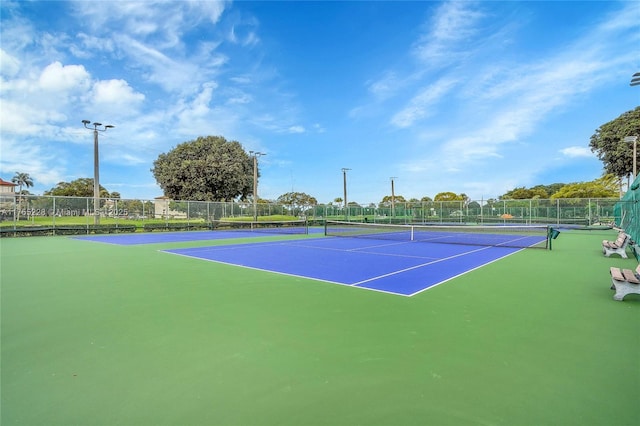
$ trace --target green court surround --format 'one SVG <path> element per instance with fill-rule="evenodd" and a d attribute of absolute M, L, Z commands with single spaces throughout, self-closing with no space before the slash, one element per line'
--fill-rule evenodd
<path fill-rule="evenodd" d="M 553 251 L 525 250 L 410 298 L 257 271 L 161 253 L 159 249 L 234 243 L 239 240 L 127 246 L 118 246 L 60 237 L 9 238 L 0 240 L 1 322 L 1 425 L 582 425 L 640 425 L 640 368 L 640 295 L 630 295 L 622 302 L 613 301 L 608 267 L 636 268 L 636 259 L 604 258 L 599 242 L 616 237 L 615 231 L 566 231 L 553 244 Z"/>

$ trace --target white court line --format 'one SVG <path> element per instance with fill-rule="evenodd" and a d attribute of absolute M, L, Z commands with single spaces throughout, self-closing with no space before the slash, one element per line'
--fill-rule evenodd
<path fill-rule="evenodd" d="M 439 259 L 429 262 L 411 267 L 389 273 L 374 277 L 352 284 L 354 286 L 362 284 L 368 282 L 373 281 L 390 276 L 396 275 L 408 271 L 437 263 L 448 260 L 474 253 L 491 248 L 492 247 L 484 247 L 478 249 Z"/>
<path fill-rule="evenodd" d="M 264 272 L 287 276 L 297 278 L 338 285 L 345 287 L 354 287 L 354 285 L 346 283 L 317 278 L 304 275 L 300 275 L 278 271 L 248 266 L 245 265 L 227 262 L 186 254 L 163 250 L 159 250 L 159 252 L 193 259 L 221 264 L 230 266 L 244 268 Z M 410 297 L 410 295 L 391 291 L 365 287 L 356 287 L 359 291 L 360 289 L 399 296 Z"/>
<path fill-rule="evenodd" d="M 484 263 L 473 268 L 462 272 L 461 273 L 443 280 L 437 283 L 431 285 L 427 287 L 421 289 L 411 294 L 407 295 L 408 297 L 412 297 L 425 291 L 435 287 L 461 276 L 481 268 L 487 265 L 524 250 L 525 248 L 518 250 L 500 257 L 494 259 L 486 263 Z"/>
<path fill-rule="evenodd" d="M 487 246 L 443 258 L 438 258 L 434 260 L 411 267 L 359 281 L 351 284 L 342 282 L 334 281 L 302 275 L 293 274 L 284 272 L 221 261 L 195 255 L 196 252 L 199 253 L 210 251 L 216 251 L 222 249 L 237 249 L 260 246 L 267 246 L 280 245 L 343 252 L 351 252 L 360 251 L 366 254 L 373 254 L 385 256 L 408 257 L 427 259 L 429 257 L 424 257 L 405 255 L 399 255 L 361 251 L 371 248 L 383 247 L 417 242 L 404 242 L 385 244 L 370 246 L 359 249 L 341 249 L 322 247 L 304 244 L 299 244 L 302 240 L 289 241 L 269 242 L 264 242 L 245 244 L 212 246 L 208 247 L 193 247 L 194 254 L 188 254 L 189 249 L 165 249 L 157 251 L 185 257 L 254 270 L 299 278 L 308 279 L 316 281 L 367 290 L 374 291 L 381 293 L 411 297 L 422 292 L 470 272 L 474 270 L 516 253 L 524 249 L 517 250 L 451 277 L 409 294 L 360 286 L 363 284 L 387 277 L 401 274 L 405 272 L 459 257 L 489 249 L 496 246 Z M 183 253 L 178 253 L 171 250 L 179 250 Z"/>
<path fill-rule="evenodd" d="M 322 247 L 304 244 L 298 244 L 296 240 L 296 243 L 285 244 L 297 247 L 308 248 L 316 250 L 321 250 L 342 252 L 349 253 L 360 252 L 360 253 L 391 257 L 415 258 L 418 259 L 438 259 L 440 258 L 429 256 L 422 256 L 406 254 L 380 253 L 381 252 L 366 251 L 370 249 L 376 248 L 415 243 L 410 241 L 398 243 L 380 244 L 364 247 L 351 249 L 347 249 L 327 247 Z"/>

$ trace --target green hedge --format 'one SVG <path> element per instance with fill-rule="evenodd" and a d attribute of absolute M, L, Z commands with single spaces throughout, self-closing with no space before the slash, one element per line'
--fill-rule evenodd
<path fill-rule="evenodd" d="M 170 223 L 150 223 L 144 224 L 143 229 L 145 232 L 160 231 L 174 231 L 197 230 L 204 230 L 211 229 L 211 224 L 205 223 Z"/>
<path fill-rule="evenodd" d="M 61 235 L 76 235 L 99 234 L 126 233 L 132 233 L 137 231 L 136 225 L 122 225 L 110 224 L 108 225 L 73 225 L 51 226 L 6 226 L 0 227 L 0 237 L 13 237 L 36 236 Z"/>

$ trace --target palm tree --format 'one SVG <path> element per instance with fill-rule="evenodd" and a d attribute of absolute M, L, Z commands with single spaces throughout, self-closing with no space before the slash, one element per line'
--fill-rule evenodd
<path fill-rule="evenodd" d="M 31 177 L 30 177 L 28 173 L 24 173 L 16 172 L 15 176 L 12 178 L 12 182 L 18 185 L 19 187 L 19 194 L 22 194 L 22 188 L 24 185 L 27 189 L 28 188 L 33 186 L 33 181 Z"/>
<path fill-rule="evenodd" d="M 16 172 L 15 176 L 14 176 L 11 181 L 19 186 L 18 196 L 19 194 L 18 203 L 18 212 L 21 208 L 22 198 L 22 187 L 24 186 L 28 188 L 33 186 L 33 181 L 29 174 L 27 173 Z"/>

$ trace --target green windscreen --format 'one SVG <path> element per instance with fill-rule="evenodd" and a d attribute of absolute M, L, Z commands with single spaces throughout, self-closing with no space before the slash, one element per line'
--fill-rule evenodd
<path fill-rule="evenodd" d="M 640 176 L 638 176 L 628 190 L 618 203 L 614 207 L 615 224 L 626 232 L 635 242 L 640 241 L 640 207 L 638 203 L 640 200 Z"/>

